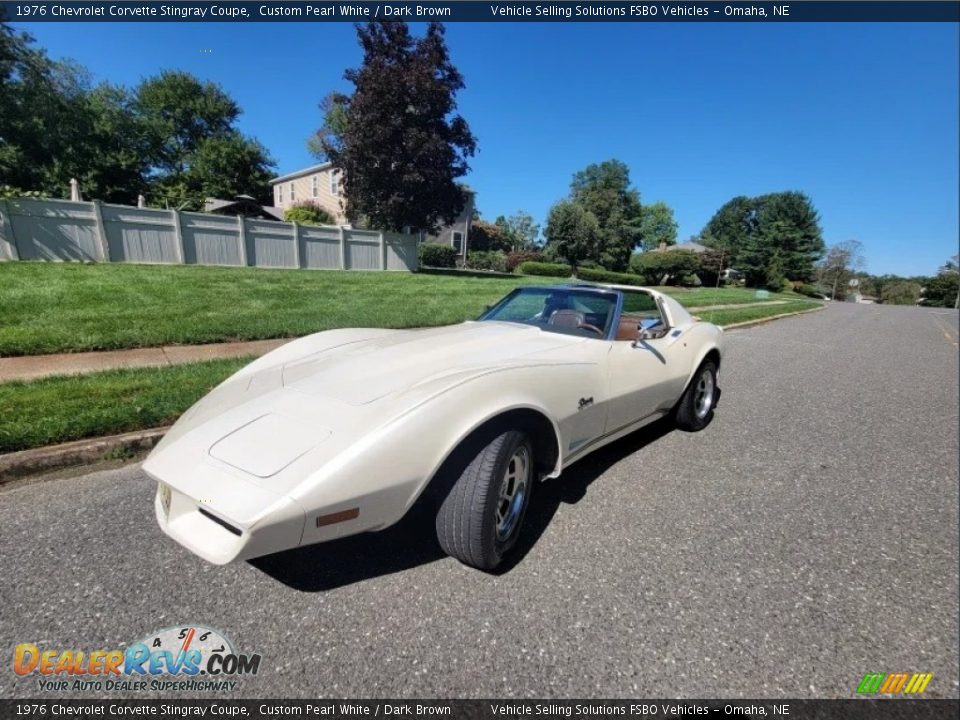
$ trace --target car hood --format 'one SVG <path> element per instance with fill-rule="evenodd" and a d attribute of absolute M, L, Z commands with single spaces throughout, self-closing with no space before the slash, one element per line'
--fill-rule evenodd
<path fill-rule="evenodd" d="M 326 465 L 377 430 L 457 385 L 484 374 L 525 367 L 590 362 L 586 338 L 545 332 L 533 327 L 501 322 L 473 322 L 455 326 L 421 330 L 344 330 L 321 333 L 296 340 L 259 359 L 217 387 L 182 416 L 145 461 L 144 470 L 194 497 L 204 496 L 212 473 L 230 475 L 275 497 L 287 494 L 313 469 Z M 252 504 L 247 513 L 230 512 L 235 519 L 252 519 L 257 513 Z M 267 499 L 257 497 L 261 508 Z"/>
<path fill-rule="evenodd" d="M 284 363 L 282 370 L 282 386 L 314 396 L 329 398 L 355 405 L 366 405 L 440 377 L 457 375 L 474 370 L 534 362 L 555 357 L 558 349 L 585 342 L 583 338 L 544 332 L 536 328 L 501 322 L 473 322 L 451 327 L 397 332 L 332 348 Z"/>

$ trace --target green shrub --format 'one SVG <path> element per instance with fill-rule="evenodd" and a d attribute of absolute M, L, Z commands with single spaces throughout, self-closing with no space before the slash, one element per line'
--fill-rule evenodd
<path fill-rule="evenodd" d="M 507 271 L 506 255 L 502 252 L 498 251 L 473 251 L 468 253 L 466 260 L 465 267 L 472 269 L 505 272 Z"/>
<path fill-rule="evenodd" d="M 793 289 L 794 291 L 805 296 L 817 299 L 823 299 L 824 294 L 814 286 L 807 284 L 801 284 Z"/>
<path fill-rule="evenodd" d="M 514 272 L 518 265 L 527 262 L 543 262 L 545 258 L 544 254 L 539 251 L 523 250 L 525 251 L 517 251 L 509 253 L 506 257 L 506 268 L 508 272 Z"/>
<path fill-rule="evenodd" d="M 284 212 L 284 220 L 288 222 L 294 222 L 304 225 L 330 225 L 334 224 L 334 219 L 328 212 L 317 206 L 308 202 L 304 202 L 293 205 Z"/>
<path fill-rule="evenodd" d="M 690 274 L 681 277 L 678 284 L 684 287 L 699 287 L 703 284 L 697 274 Z"/>
<path fill-rule="evenodd" d="M 10 185 L 2 184 L 0 187 L 0 199 L 9 199 L 26 198 L 39 199 L 44 197 L 43 193 L 39 191 L 27 191 Z"/>
<path fill-rule="evenodd" d="M 697 254 L 689 251 L 679 250 L 673 250 L 662 252 L 649 252 L 633 254 L 630 261 L 630 272 L 643 277 L 646 284 L 657 285 L 664 282 L 668 284 L 675 283 L 681 278 L 694 274 L 700 269 L 700 263 Z"/>
<path fill-rule="evenodd" d="M 600 269 L 586 268 L 578 268 L 578 278 L 586 280 L 603 283 L 641 286 L 645 284 L 644 278 L 638 275 L 631 273 L 622 273 Z"/>
<path fill-rule="evenodd" d="M 960 274 L 953 272 L 943 272 L 926 282 L 923 297 L 923 304 L 936 307 L 954 307 L 958 296 L 960 281 Z"/>
<path fill-rule="evenodd" d="M 880 300 L 883 304 L 906 305 L 915 305 L 921 296 L 922 286 L 915 282 L 905 281 L 901 282 L 888 283 L 883 287 Z"/>
<path fill-rule="evenodd" d="M 419 246 L 418 252 L 420 265 L 428 267 L 449 268 L 455 267 L 458 254 L 452 246 L 429 243 L 424 243 Z"/>
<path fill-rule="evenodd" d="M 540 262 L 527 261 L 520 264 L 519 269 L 522 274 L 552 277 L 569 277 L 573 274 L 570 266 L 563 264 Z"/>

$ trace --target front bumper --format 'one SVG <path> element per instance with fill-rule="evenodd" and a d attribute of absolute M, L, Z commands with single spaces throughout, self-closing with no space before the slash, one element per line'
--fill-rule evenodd
<path fill-rule="evenodd" d="M 161 530 L 193 553 L 212 563 L 220 565 L 239 560 L 244 560 L 296 547 L 300 544 L 304 525 L 304 511 L 291 498 L 281 498 L 275 501 L 263 517 L 245 526 L 219 512 L 209 503 L 191 496 L 159 480 L 154 504 L 156 517 Z M 163 501 L 163 488 L 169 489 L 169 505 Z"/>

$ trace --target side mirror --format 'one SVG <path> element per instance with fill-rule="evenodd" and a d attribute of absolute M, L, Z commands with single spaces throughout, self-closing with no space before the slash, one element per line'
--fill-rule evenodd
<path fill-rule="evenodd" d="M 633 343 L 633 347 L 638 347 L 644 342 L 648 340 L 658 339 L 664 337 L 670 328 L 660 325 L 655 328 L 647 329 L 640 328 L 638 330 L 636 339 Z"/>

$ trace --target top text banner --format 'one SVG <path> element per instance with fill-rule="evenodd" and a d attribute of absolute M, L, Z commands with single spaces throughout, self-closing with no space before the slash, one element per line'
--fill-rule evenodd
<path fill-rule="evenodd" d="M 23 22 L 266 22 L 286 21 L 327 22 L 360 22 L 372 20 L 495 22 L 951 22 L 960 22 L 960 3 L 940 1 L 855 0 L 851 1 L 810 0 L 788 3 L 764 2 L 749 3 L 741 2 L 480 2 L 469 0 L 442 2 L 319 2 L 297 1 L 273 2 L 178 2 L 174 1 L 116 2 L 85 1 L 73 2 L 14 2 L 0 0 L 0 21 Z"/>

